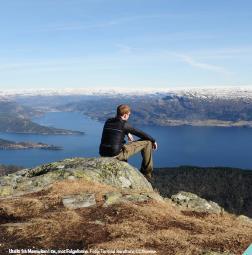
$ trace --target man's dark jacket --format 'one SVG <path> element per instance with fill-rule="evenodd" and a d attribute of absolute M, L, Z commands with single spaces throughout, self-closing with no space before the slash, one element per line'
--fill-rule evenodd
<path fill-rule="evenodd" d="M 114 117 L 116 118 L 111 118 L 106 121 L 104 125 L 99 152 L 101 156 L 105 156 L 110 157 L 118 155 L 120 152 L 124 143 L 125 143 L 124 138 L 128 133 L 130 133 L 136 136 L 137 136 L 143 140 L 148 140 L 154 143 L 155 141 L 152 137 L 140 130 L 132 127 L 127 121 L 120 119 L 122 118 Z"/>

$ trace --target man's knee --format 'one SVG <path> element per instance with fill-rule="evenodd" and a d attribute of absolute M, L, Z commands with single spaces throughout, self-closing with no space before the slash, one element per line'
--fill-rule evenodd
<path fill-rule="evenodd" d="M 151 152 L 152 150 L 152 142 L 148 140 L 144 140 L 146 141 L 142 141 L 144 142 L 144 146 L 142 150 L 142 153 L 147 152 Z"/>
<path fill-rule="evenodd" d="M 152 147 L 152 142 L 148 140 L 146 140 L 146 147 Z"/>

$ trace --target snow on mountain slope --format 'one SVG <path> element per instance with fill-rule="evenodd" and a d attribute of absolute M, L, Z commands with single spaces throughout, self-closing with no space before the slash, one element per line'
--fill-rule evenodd
<path fill-rule="evenodd" d="M 243 87 L 211 88 L 171 88 L 153 89 L 149 88 L 143 89 L 120 89 L 116 88 L 98 89 L 80 88 L 76 89 L 72 88 L 60 89 L 54 89 L 24 90 L 10 90 L 0 91 L 0 100 L 4 100 L 4 98 L 9 97 L 14 98 L 17 96 L 39 96 L 37 95 L 46 96 L 56 96 L 79 95 L 85 95 L 114 96 L 118 96 L 118 94 L 137 96 L 166 94 L 170 94 L 172 96 L 180 96 L 192 98 L 192 97 L 203 98 L 224 98 L 228 99 L 241 98 L 245 98 L 252 99 L 252 86 L 248 87 Z"/>

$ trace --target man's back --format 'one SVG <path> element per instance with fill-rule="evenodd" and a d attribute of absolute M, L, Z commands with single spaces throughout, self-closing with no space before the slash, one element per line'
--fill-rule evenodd
<path fill-rule="evenodd" d="M 104 125 L 99 152 L 101 156 L 114 156 L 118 154 L 121 150 L 124 143 L 125 132 L 124 129 L 125 121 L 115 117 L 116 118 L 111 118 L 106 121 Z"/>

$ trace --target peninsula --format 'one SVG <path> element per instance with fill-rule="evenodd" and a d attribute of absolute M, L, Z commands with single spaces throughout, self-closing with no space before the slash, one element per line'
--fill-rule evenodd
<path fill-rule="evenodd" d="M 12 150 L 29 149 L 38 149 L 55 150 L 60 150 L 64 148 L 57 146 L 53 145 L 49 145 L 44 143 L 22 142 L 17 142 L 1 139 L 0 140 L 0 150 Z"/>
<path fill-rule="evenodd" d="M 31 118 L 41 115 L 42 113 L 29 107 L 23 106 L 15 102 L 4 99 L 6 100 L 0 98 L 0 132 L 10 133 L 31 134 L 54 135 L 83 135 L 85 132 L 64 129 L 53 127 L 49 127 L 41 125 L 32 121 Z"/>

